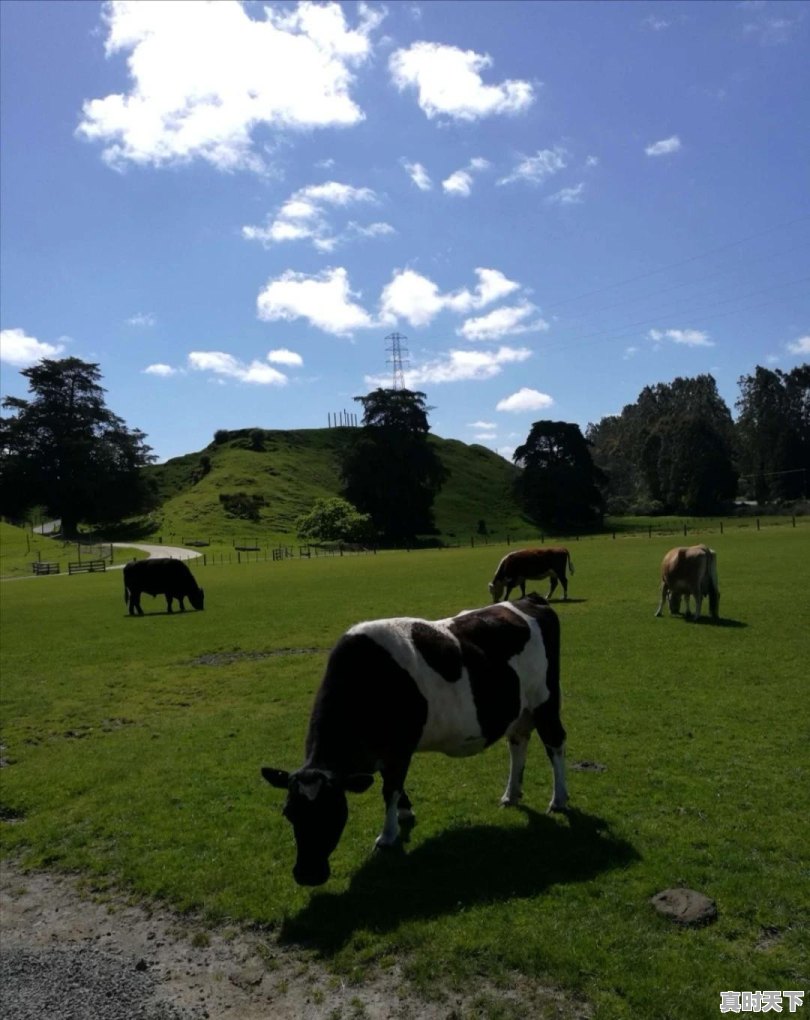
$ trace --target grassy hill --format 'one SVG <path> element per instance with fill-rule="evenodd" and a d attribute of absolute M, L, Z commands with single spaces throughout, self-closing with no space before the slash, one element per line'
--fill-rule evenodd
<path fill-rule="evenodd" d="M 316 499 L 340 494 L 339 462 L 341 453 L 357 432 L 347 428 L 296 430 L 268 430 L 248 429 L 218 433 L 215 441 L 204 449 L 147 469 L 160 497 L 161 509 L 153 516 L 155 532 L 168 539 L 261 539 L 262 543 L 295 541 L 295 521 L 310 509 Z M 511 492 L 516 468 L 485 447 L 429 436 L 451 474 L 435 503 L 436 537 L 449 544 L 466 543 L 484 520 L 488 532 L 503 539 L 507 533 L 530 536 L 535 530 L 520 512 Z"/>

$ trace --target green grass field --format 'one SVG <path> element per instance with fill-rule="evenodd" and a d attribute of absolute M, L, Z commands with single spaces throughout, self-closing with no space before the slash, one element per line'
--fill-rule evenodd
<path fill-rule="evenodd" d="M 531 997 L 532 982 L 559 987 L 568 1001 L 585 1000 L 598 1018 L 698 1018 L 718 1016 L 721 990 L 807 989 L 809 968 L 810 718 L 808 699 L 807 567 L 810 562 L 810 528 L 785 526 L 710 536 L 718 553 L 722 625 L 655 617 L 658 564 L 672 537 L 592 538 L 569 544 L 575 565 L 568 603 L 555 603 L 562 623 L 562 674 L 569 763 L 599 762 L 605 771 L 570 771 L 571 815 L 545 816 L 552 776 L 538 740 L 530 747 L 523 808 L 499 809 L 509 759 L 504 745 L 465 761 L 424 754 L 415 759 L 408 784 L 418 820 L 403 853 L 371 854 L 383 818 L 379 784 L 354 799 L 328 886 L 310 892 L 293 884 L 293 833 L 280 814 L 282 797 L 259 778 L 260 765 L 299 766 L 308 712 L 329 648 L 347 626 L 363 618 L 398 615 L 440 617 L 487 603 L 486 584 L 506 546 L 192 568 L 206 591 L 206 611 L 166 615 L 164 600 L 144 597 L 145 618 L 127 617 L 120 571 L 2 582 L 2 851 L 27 867 L 79 871 L 99 890 L 110 885 L 218 920 L 229 918 L 265 925 L 268 939 L 305 945 L 352 981 L 399 961 L 417 992 L 440 999 L 476 976 L 511 988 L 517 973 L 528 999 L 520 1004 L 493 995 L 479 1005 L 486 1018 L 546 1015 Z M 648 900 L 661 889 L 681 884 L 703 891 L 717 902 L 718 920 L 703 929 L 680 929 L 656 915 Z"/>

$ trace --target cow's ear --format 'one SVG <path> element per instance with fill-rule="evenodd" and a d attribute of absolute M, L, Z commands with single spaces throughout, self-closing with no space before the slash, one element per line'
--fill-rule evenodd
<path fill-rule="evenodd" d="M 261 773 L 264 779 L 272 786 L 281 789 L 288 789 L 290 773 L 287 771 L 262 766 Z"/>
<path fill-rule="evenodd" d="M 342 784 L 347 791 L 354 793 L 361 793 L 365 791 L 372 785 L 374 778 L 373 774 L 362 773 L 358 773 L 347 776 L 342 780 Z"/>

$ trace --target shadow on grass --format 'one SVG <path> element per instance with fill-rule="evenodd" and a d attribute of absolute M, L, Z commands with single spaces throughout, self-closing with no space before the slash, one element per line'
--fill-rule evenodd
<path fill-rule="evenodd" d="M 585 881 L 605 871 L 625 866 L 641 858 L 631 844 L 612 835 L 606 821 L 575 809 L 551 816 L 521 806 L 527 824 L 523 829 L 478 825 L 452 828 L 426 841 L 410 853 L 401 848 L 374 853 L 354 875 L 345 893 L 316 893 L 298 914 L 285 920 L 280 933 L 280 941 L 313 947 L 328 955 L 338 951 L 358 928 L 382 932 L 394 929 L 405 920 L 432 918 L 476 905 L 534 897 L 554 885 Z"/>
<path fill-rule="evenodd" d="M 691 625 L 716 627 L 734 629 L 741 629 L 746 628 L 750 625 L 744 622 L 729 618 L 720 618 L 716 620 L 712 620 L 710 616 L 701 616 L 696 622 L 692 617 L 682 616 L 683 621 Z"/>

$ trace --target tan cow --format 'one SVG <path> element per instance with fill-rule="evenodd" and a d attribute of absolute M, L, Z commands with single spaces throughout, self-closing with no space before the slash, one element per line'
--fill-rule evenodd
<path fill-rule="evenodd" d="M 494 602 L 508 600 L 512 589 L 520 585 L 522 598 L 526 595 L 525 584 L 528 579 L 537 580 L 550 578 L 551 583 L 547 598 L 551 597 L 559 582 L 562 586 L 564 599 L 567 599 L 566 565 L 574 574 L 574 567 L 568 550 L 563 547 L 551 547 L 519 550 L 510 553 L 503 557 L 492 580 L 488 586 Z"/>
<path fill-rule="evenodd" d="M 694 619 L 699 620 L 703 596 L 708 596 L 711 619 L 716 622 L 719 617 L 719 591 L 716 558 L 716 552 L 702 544 L 689 547 L 676 547 L 667 552 L 661 564 L 661 589 L 660 600 L 655 616 L 661 617 L 665 598 L 673 615 L 679 613 L 682 595 L 686 599 L 685 616 L 689 617 L 689 598 L 693 596 L 695 603 Z"/>

